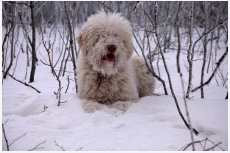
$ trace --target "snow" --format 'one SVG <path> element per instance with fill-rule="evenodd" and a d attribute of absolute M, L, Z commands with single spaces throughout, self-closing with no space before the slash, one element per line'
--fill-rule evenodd
<path fill-rule="evenodd" d="M 57 106 L 58 101 L 54 93 L 58 88 L 58 83 L 51 73 L 50 68 L 39 61 L 36 70 L 35 81 L 32 85 L 42 93 L 37 93 L 36 91 L 17 82 L 8 76 L 6 80 L 3 80 L 2 89 L 2 120 L 7 138 L 9 143 L 26 133 L 26 135 L 17 140 L 10 146 L 10 150 L 19 151 L 30 150 L 40 143 L 43 143 L 35 150 L 46 151 L 55 151 L 62 150 L 60 146 L 69 151 L 79 150 L 84 151 L 176 151 L 181 149 L 191 142 L 190 132 L 185 125 L 180 117 L 169 88 L 167 76 L 162 62 L 159 63 L 162 78 L 166 81 L 167 88 L 169 95 L 164 95 L 162 84 L 157 80 L 156 95 L 141 98 L 138 102 L 132 104 L 125 113 L 106 107 L 93 113 L 85 113 L 82 107 L 82 102 L 76 95 L 73 81 L 71 81 L 67 93 L 65 93 L 67 86 L 67 76 L 61 78 L 63 90 L 61 100 L 67 102 Z M 187 100 L 188 107 L 192 125 L 199 133 L 199 135 L 194 135 L 194 141 L 207 139 L 205 149 L 209 148 L 220 142 L 223 142 L 213 150 L 228 150 L 228 101 L 224 99 L 228 90 L 222 86 L 218 86 L 214 80 L 208 86 L 204 87 L 205 95 L 204 99 L 200 99 L 200 91 L 191 94 L 191 98 Z M 173 88 L 182 112 L 187 121 L 183 98 L 183 93 L 180 76 L 176 71 L 176 51 L 165 53 L 167 64 L 173 84 Z M 14 75 L 15 78 L 28 82 L 30 67 L 28 69 L 28 74 L 26 80 L 24 80 L 26 68 L 26 53 L 20 53 L 18 62 Z M 195 61 L 193 71 L 193 87 L 199 86 L 200 81 L 201 61 Z M 186 60 L 186 54 L 181 54 L 181 65 L 184 81 L 187 82 L 188 78 L 188 74 L 184 65 Z M 37 57 L 45 62 L 44 57 L 48 61 L 47 54 L 43 46 L 39 45 L 38 50 Z M 72 63 L 68 61 L 67 71 L 70 79 L 73 79 Z M 58 42 L 56 42 L 54 56 L 57 60 L 59 53 Z M 226 47 L 222 44 L 217 59 L 222 55 Z M 6 143 L 2 134 L 2 150 L 6 150 Z M 195 150 L 204 150 L 198 142 L 195 146 Z M 227 65 L 222 65 L 223 68 L 227 74 Z M 205 75 L 205 81 L 211 74 L 211 72 Z M 156 69 L 156 60 L 152 63 Z M 191 146 L 185 150 L 192 150 Z M 194 59 L 199 58 L 196 54 Z M 23 38 L 18 40 L 22 42 Z M 226 57 L 225 62 L 228 62 Z M 59 69 L 57 65 L 56 69 Z"/>

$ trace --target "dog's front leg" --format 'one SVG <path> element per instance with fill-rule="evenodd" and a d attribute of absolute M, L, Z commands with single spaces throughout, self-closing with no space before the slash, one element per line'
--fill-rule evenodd
<path fill-rule="evenodd" d="M 133 102 L 129 101 L 118 101 L 114 103 L 110 106 L 110 108 L 114 108 L 123 112 L 125 112 Z"/>
<path fill-rule="evenodd" d="M 82 100 L 83 104 L 83 108 L 86 113 L 92 113 L 98 110 L 101 110 L 103 106 L 103 105 L 97 102 L 85 99 Z"/>

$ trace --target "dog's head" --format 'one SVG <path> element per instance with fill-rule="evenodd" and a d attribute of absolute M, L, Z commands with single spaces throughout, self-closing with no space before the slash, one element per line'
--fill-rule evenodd
<path fill-rule="evenodd" d="M 129 22 L 118 13 L 109 14 L 107 15 L 103 10 L 98 13 L 93 15 L 88 18 L 86 23 L 84 23 L 77 38 L 77 41 L 83 56 L 85 56 L 88 61 L 88 63 L 92 66 L 93 70 L 94 70 L 104 75 L 112 75 L 116 73 L 121 68 L 125 66 L 127 60 L 129 60 L 133 52 L 132 37 L 132 29 Z"/>

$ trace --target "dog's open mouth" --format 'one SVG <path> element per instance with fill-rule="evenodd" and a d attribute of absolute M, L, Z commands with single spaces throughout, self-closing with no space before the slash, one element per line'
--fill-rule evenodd
<path fill-rule="evenodd" d="M 113 53 L 109 53 L 105 55 L 102 57 L 102 61 L 103 60 L 110 62 L 115 62 L 115 55 Z"/>

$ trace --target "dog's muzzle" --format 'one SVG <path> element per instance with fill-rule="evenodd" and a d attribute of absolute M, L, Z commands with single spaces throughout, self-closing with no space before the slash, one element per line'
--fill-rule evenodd
<path fill-rule="evenodd" d="M 108 45 L 106 46 L 106 50 L 107 54 L 102 57 L 102 61 L 103 60 L 110 62 L 115 62 L 116 59 L 114 54 L 116 51 L 116 46 L 112 44 L 110 45 Z"/>

